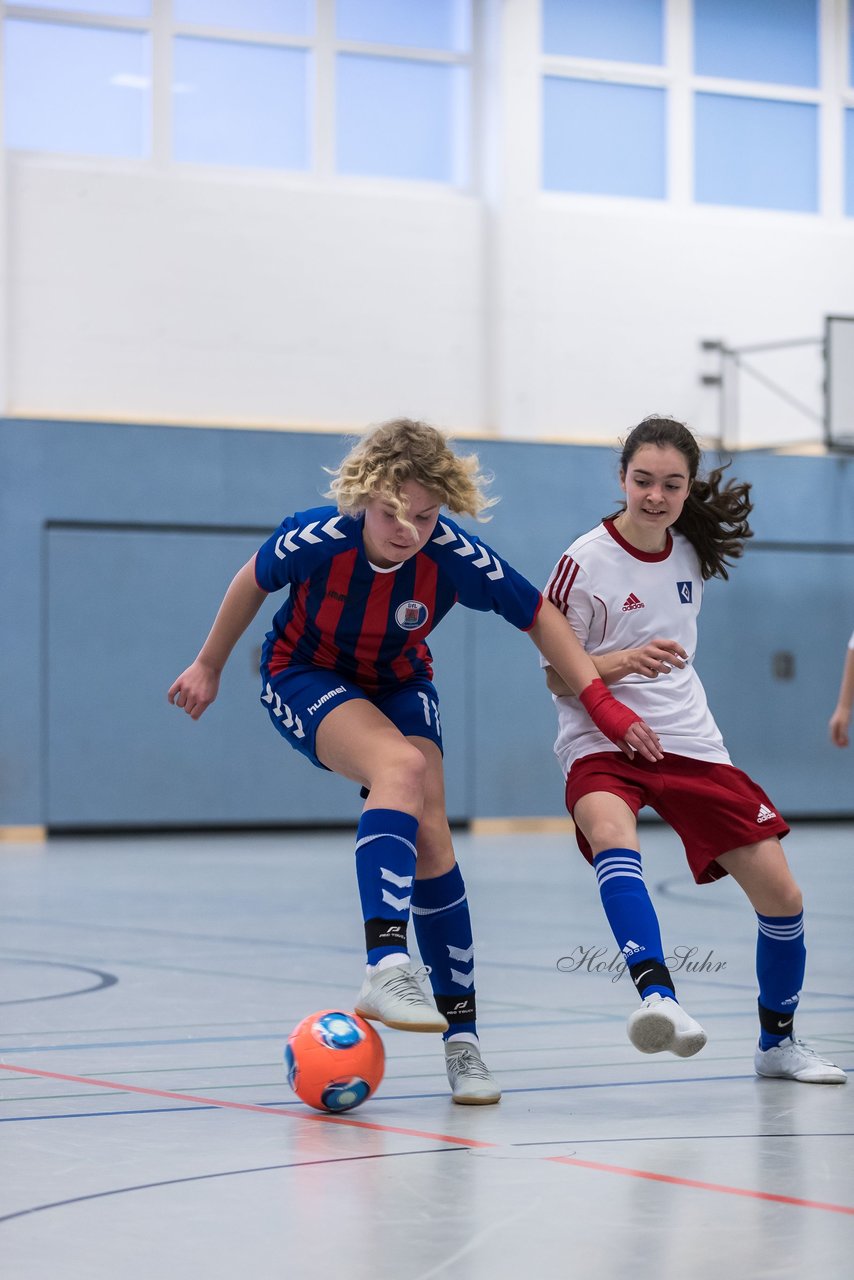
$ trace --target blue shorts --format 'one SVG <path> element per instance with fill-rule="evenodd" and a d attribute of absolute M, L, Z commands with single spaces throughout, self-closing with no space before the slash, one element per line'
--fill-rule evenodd
<path fill-rule="evenodd" d="M 368 694 L 359 685 L 335 672 L 305 665 L 288 667 L 269 679 L 262 668 L 262 700 L 275 727 L 290 744 L 319 768 L 327 769 L 316 756 L 316 737 L 318 726 L 329 712 L 346 701 L 360 699 L 370 702 L 387 717 L 405 737 L 418 736 L 432 740 L 442 752 L 441 726 L 438 694 L 433 684 L 425 678 L 415 678 L 378 694 Z"/>

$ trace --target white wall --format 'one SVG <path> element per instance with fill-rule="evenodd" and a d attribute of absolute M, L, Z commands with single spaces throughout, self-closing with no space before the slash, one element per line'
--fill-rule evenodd
<path fill-rule="evenodd" d="M 12 332 L 7 409 L 12 414 L 246 423 L 360 424 L 397 412 L 418 412 L 472 429 L 479 423 L 482 351 L 480 305 L 479 204 L 471 198 L 442 193 L 428 197 L 328 190 L 246 181 L 25 161 L 12 163 L 9 180 Z"/>
<path fill-rule="evenodd" d="M 400 412 L 423 416 L 458 431 L 610 441 L 648 411 L 672 411 L 711 437 L 718 432 L 718 392 L 700 385 L 700 374 L 717 368 L 699 349 L 701 339 L 722 338 L 735 345 L 820 336 L 825 313 L 854 314 L 854 219 L 693 208 L 683 174 L 674 174 L 675 200 L 662 204 L 547 195 L 538 191 L 539 75 L 538 4 L 533 0 L 485 0 L 482 13 L 495 22 L 485 57 L 478 130 L 482 160 L 476 195 L 394 184 L 246 176 L 166 166 L 113 165 L 10 154 L 5 194 L 8 282 L 5 388 L 0 360 L 1 403 L 7 414 L 210 423 L 359 426 Z M 821 438 L 820 427 L 757 384 L 745 380 L 734 444 Z M 816 413 L 821 412 L 821 367 L 816 348 L 756 358 L 758 366 Z M 680 37 L 681 0 L 671 0 L 674 40 Z"/>
<path fill-rule="evenodd" d="M 718 433 L 718 391 L 700 385 L 699 373 L 718 371 L 717 358 L 700 354 L 701 339 L 723 339 L 733 346 L 822 336 L 824 314 L 854 310 L 854 237 L 850 228 L 830 228 L 801 217 L 708 211 L 578 209 L 556 202 L 537 211 L 536 313 L 517 317 L 519 336 L 527 334 L 532 369 L 530 407 L 539 433 L 602 437 L 625 429 L 647 412 L 673 413 L 710 437 Z M 730 415 L 729 445 L 820 438 L 819 426 L 745 374 L 741 375 L 740 424 Z M 822 369 L 818 347 L 752 356 L 750 363 L 819 413 Z"/>

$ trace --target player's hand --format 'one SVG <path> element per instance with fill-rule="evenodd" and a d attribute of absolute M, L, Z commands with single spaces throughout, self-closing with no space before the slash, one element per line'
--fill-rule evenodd
<path fill-rule="evenodd" d="M 675 640 L 656 638 L 640 648 L 629 651 L 630 672 L 652 678 L 669 673 L 673 667 L 681 669 L 686 665 L 688 654 Z"/>
<path fill-rule="evenodd" d="M 631 760 L 636 751 L 644 758 L 652 762 L 656 762 L 663 759 L 664 755 L 658 736 L 643 721 L 638 720 L 631 725 L 623 738 L 617 744 Z"/>
<path fill-rule="evenodd" d="M 849 727 L 851 716 L 838 708 L 834 712 L 829 723 L 829 731 L 832 742 L 837 746 L 843 748 L 849 746 Z"/>
<path fill-rule="evenodd" d="M 579 693 L 579 699 L 597 728 L 632 759 L 636 750 L 652 763 L 662 759 L 664 754 L 657 736 L 641 719 L 635 711 L 613 697 L 600 678 L 596 678 Z"/>
<path fill-rule="evenodd" d="M 172 685 L 168 692 L 168 702 L 182 709 L 194 720 L 198 719 L 217 696 L 220 680 L 220 673 L 197 660 L 183 672 Z"/>

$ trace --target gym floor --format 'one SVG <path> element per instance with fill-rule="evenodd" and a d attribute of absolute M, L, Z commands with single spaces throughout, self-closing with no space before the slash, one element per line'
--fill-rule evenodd
<path fill-rule="evenodd" d="M 375 1097 L 344 1116 L 326 1117 L 296 1100 L 286 1081 L 282 1048 L 292 1026 L 315 1008 L 352 1008 L 364 968 L 350 832 L 51 839 L 45 846 L 0 845 L 0 1008 L 0 1257 L 8 1280 L 178 1280 L 344 1275 L 378 1280 L 593 1275 L 598 1279 L 843 1276 L 854 1252 L 854 1086 L 821 1086 L 755 1078 L 755 917 L 734 883 L 695 887 L 675 836 L 657 824 L 643 825 L 644 863 L 682 1002 L 710 1033 L 708 1046 L 694 1059 L 638 1055 L 624 1033 L 637 998 L 618 962 L 591 874 L 569 835 L 457 835 L 474 921 L 482 1050 L 505 1092 L 499 1106 L 462 1107 L 451 1104 L 439 1037 L 385 1030 L 386 1075 Z M 796 1031 L 842 1067 L 854 1070 L 853 824 L 796 824 L 784 845 L 806 900 L 808 968 Z"/>

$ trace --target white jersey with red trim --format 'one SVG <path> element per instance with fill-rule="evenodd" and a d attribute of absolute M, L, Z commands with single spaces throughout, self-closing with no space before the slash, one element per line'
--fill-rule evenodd
<path fill-rule="evenodd" d="M 545 594 L 568 619 L 585 650 L 592 656 L 640 647 L 657 638 L 677 641 L 689 656 L 685 666 L 652 678 L 632 673 L 609 686 L 615 697 L 638 713 L 659 736 L 663 751 L 717 763 L 732 763 L 708 706 L 705 692 L 693 666 L 697 640 L 697 619 L 702 600 L 703 584 L 699 559 L 690 541 L 677 531 L 670 531 L 662 553 L 643 553 L 626 542 L 609 520 L 574 541 L 552 572 Z M 554 697 L 560 726 L 554 748 L 566 775 L 575 761 L 590 754 L 618 749 L 596 728 L 576 697 Z"/>

